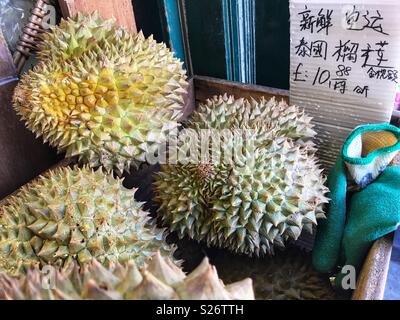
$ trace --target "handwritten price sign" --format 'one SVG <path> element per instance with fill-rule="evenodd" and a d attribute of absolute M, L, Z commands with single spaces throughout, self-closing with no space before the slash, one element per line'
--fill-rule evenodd
<path fill-rule="evenodd" d="M 400 50 L 400 3 L 396 0 L 360 0 L 356 1 L 308 0 L 291 0 L 290 8 L 291 14 L 291 52 L 290 93 L 291 103 L 304 107 L 315 119 L 321 161 L 328 168 L 334 163 L 344 140 L 353 128 L 362 124 L 390 121 L 396 99 L 396 92 L 399 84 Z"/>

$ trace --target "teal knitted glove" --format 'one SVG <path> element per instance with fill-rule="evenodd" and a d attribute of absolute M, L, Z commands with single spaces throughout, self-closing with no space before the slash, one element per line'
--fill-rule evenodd
<path fill-rule="evenodd" d="M 343 148 L 342 153 L 328 177 L 328 183 L 331 201 L 328 208 L 327 219 L 318 226 L 316 240 L 313 251 L 313 264 L 318 271 L 326 273 L 334 271 L 340 265 L 353 265 L 358 271 L 367 252 L 373 241 L 395 230 L 400 224 L 400 167 L 386 167 L 400 151 L 400 129 L 387 124 L 369 125 L 357 128 L 348 138 Z M 362 159 L 361 154 L 363 145 L 362 134 L 369 131 L 390 131 L 397 137 L 397 143 L 389 147 L 378 149 Z M 351 197 L 349 190 L 350 186 L 357 187 Z"/>
<path fill-rule="evenodd" d="M 347 181 L 344 161 L 340 157 L 331 171 L 328 176 L 327 183 L 330 193 L 327 197 L 330 198 L 329 208 L 327 214 L 327 219 L 319 221 L 313 251 L 313 262 L 314 266 L 319 272 L 328 273 L 334 270 L 339 259 L 341 244 L 345 226 L 346 216 L 346 197 Z"/>
<path fill-rule="evenodd" d="M 387 167 L 378 178 L 364 189 L 354 194 L 351 199 L 348 214 L 348 219 L 345 228 L 342 244 L 345 261 L 342 261 L 343 265 L 352 265 L 357 269 L 361 267 L 363 259 L 366 255 L 372 242 L 391 232 L 395 231 L 400 224 L 400 167 Z"/>

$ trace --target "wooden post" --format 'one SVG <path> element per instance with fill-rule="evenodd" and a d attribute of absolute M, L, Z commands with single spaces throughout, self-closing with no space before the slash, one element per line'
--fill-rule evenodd
<path fill-rule="evenodd" d="M 390 263 L 394 234 L 393 233 L 381 238 L 374 243 L 370 250 L 358 279 L 357 287 L 353 294 L 352 299 L 355 300 L 383 300 L 388 272 Z"/>
<path fill-rule="evenodd" d="M 101 16 L 106 19 L 115 18 L 118 25 L 124 27 L 131 32 L 135 34 L 137 33 L 137 29 L 132 5 L 131 0 L 59 0 L 59 4 L 64 17 L 71 17 L 75 16 L 78 12 L 87 13 L 92 13 L 97 10 Z"/>

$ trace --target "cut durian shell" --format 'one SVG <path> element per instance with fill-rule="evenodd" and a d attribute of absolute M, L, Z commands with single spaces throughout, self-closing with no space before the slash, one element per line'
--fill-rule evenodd
<path fill-rule="evenodd" d="M 172 255 L 176 247 L 167 244 L 165 230 L 156 228 L 148 213 L 142 209 L 143 203 L 137 202 L 134 198 L 136 190 L 123 187 L 122 180 L 103 173 L 101 169 L 94 171 L 87 167 L 81 169 L 65 167 L 53 170 L 21 188 L 17 194 L 9 199 L 5 205 L 0 208 L 0 268 L 11 274 L 17 274 L 25 271 L 32 265 L 67 264 L 71 261 L 77 261 L 81 266 L 94 258 L 106 265 L 115 262 L 135 261 L 138 266 L 144 265 L 146 259 L 159 251 L 164 255 Z"/>
<path fill-rule="evenodd" d="M 106 268 L 95 259 L 80 268 L 75 262 L 62 269 L 58 268 L 54 273 L 53 282 L 49 281 L 49 275 L 43 273 L 39 268 L 32 268 L 24 275 L 14 278 L 4 273 L 0 273 L 0 299 L 11 300 L 111 300 L 232 300 L 240 299 L 245 300 L 254 300 L 254 295 L 251 279 L 247 279 L 225 286 L 218 276 L 216 269 L 210 265 L 207 258 L 191 273 L 187 275 L 168 258 L 163 257 L 157 252 L 145 267 L 140 268 L 132 261 L 125 264 L 115 263 Z"/>

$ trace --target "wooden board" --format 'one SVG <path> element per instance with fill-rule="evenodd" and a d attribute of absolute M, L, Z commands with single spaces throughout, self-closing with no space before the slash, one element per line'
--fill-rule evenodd
<path fill-rule="evenodd" d="M 384 296 L 385 288 L 391 256 L 393 241 L 393 234 L 390 234 L 376 241 L 370 250 L 358 279 L 357 287 L 353 294 L 352 299 L 355 300 L 382 300 Z"/>
<path fill-rule="evenodd" d="M 132 5 L 131 0 L 59 0 L 59 4 L 64 17 L 70 17 L 75 16 L 78 12 L 87 13 L 92 13 L 97 10 L 101 16 L 106 19 L 115 18 L 118 25 L 122 26 L 133 33 L 137 33 L 136 24 Z"/>
<path fill-rule="evenodd" d="M 0 30 L 0 130 L 0 199 L 9 194 L 53 164 L 57 162 L 59 158 L 54 150 L 43 144 L 42 139 L 36 139 L 34 135 L 25 128 L 23 123 L 19 119 L 12 107 L 12 97 L 17 81 L 16 72 L 14 67 L 13 60 Z"/>
<path fill-rule="evenodd" d="M 230 95 L 233 95 L 237 98 L 243 97 L 246 98 L 252 98 L 258 99 L 264 96 L 264 97 L 268 99 L 274 96 L 278 99 L 282 99 L 288 102 L 289 92 L 286 90 L 277 89 L 263 86 L 251 85 L 243 84 L 235 82 L 208 77 L 200 76 L 194 76 L 194 83 L 195 97 L 196 101 L 204 101 L 214 95 L 222 95 L 226 93 Z"/>

